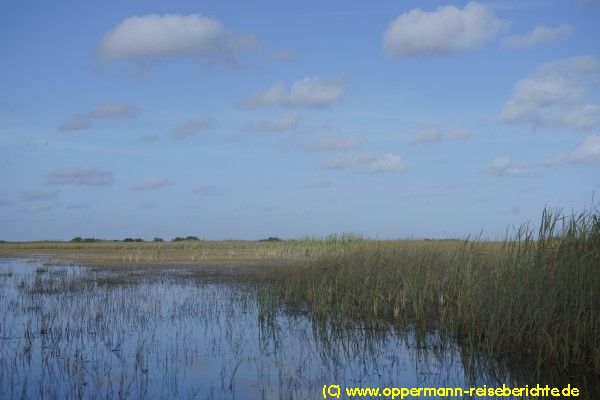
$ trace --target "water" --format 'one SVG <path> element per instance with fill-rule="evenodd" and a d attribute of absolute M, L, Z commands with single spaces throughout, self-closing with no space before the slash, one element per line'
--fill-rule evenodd
<path fill-rule="evenodd" d="M 458 345 L 441 344 L 436 335 L 419 336 L 409 329 L 399 332 L 356 329 L 337 330 L 302 315 L 293 315 L 279 311 L 271 318 L 266 318 L 260 307 L 255 284 L 218 279 L 209 275 L 198 276 L 185 269 L 96 270 L 74 266 L 45 266 L 41 259 L 0 259 L 0 399 L 128 398 L 139 399 L 197 398 L 238 399 L 322 398 L 323 385 L 386 387 L 467 387 L 476 385 L 535 384 L 541 379 L 528 368 L 525 375 L 509 371 L 500 364 L 493 366 L 483 359 L 466 356 Z M 583 385 L 580 381 L 563 380 L 553 383 Z"/>

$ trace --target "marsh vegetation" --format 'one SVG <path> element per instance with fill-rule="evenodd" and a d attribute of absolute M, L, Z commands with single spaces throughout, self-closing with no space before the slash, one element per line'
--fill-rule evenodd
<path fill-rule="evenodd" d="M 461 242 L 441 241 L 407 241 L 391 242 L 348 239 L 339 241 L 338 248 L 321 257 L 290 269 L 268 268 L 262 270 L 264 279 L 274 285 L 264 294 L 281 300 L 285 306 L 343 325 L 357 323 L 378 326 L 390 323 L 401 326 L 413 325 L 424 331 L 433 329 L 476 350 L 499 356 L 527 355 L 544 364 L 567 370 L 574 367 L 600 375 L 600 217 L 596 214 L 585 213 L 567 216 L 545 210 L 539 230 L 535 232 L 525 225 L 519 228 L 514 235 L 499 243 L 466 240 Z"/>
<path fill-rule="evenodd" d="M 597 399 L 600 370 L 600 218 L 596 212 L 565 216 L 559 213 L 544 212 L 540 227 L 535 231 L 523 225 L 501 242 L 477 240 L 373 241 L 350 235 L 293 241 L 268 240 L 259 242 L 227 241 L 40 243 L 1 244 L 1 254 L 51 253 L 24 264 L 23 259 L 4 259 L 0 265 L 0 397 L 15 398 L 235 398 L 302 398 L 318 396 L 323 383 L 336 382 L 346 385 L 390 386 L 397 385 L 466 386 L 480 384 L 573 384 L 583 389 L 584 398 Z M 66 263 L 65 259 L 76 260 L 87 267 Z"/>

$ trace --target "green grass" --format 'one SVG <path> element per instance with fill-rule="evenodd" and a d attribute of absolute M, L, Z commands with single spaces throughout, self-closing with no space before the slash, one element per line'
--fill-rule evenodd
<path fill-rule="evenodd" d="M 317 319 L 329 321 L 340 326 L 352 324 L 412 326 L 424 331 L 435 330 L 445 337 L 455 339 L 476 351 L 481 350 L 491 355 L 523 355 L 537 359 L 539 365 L 552 365 L 567 369 L 577 366 L 594 374 L 600 374 L 600 216 L 596 211 L 566 216 L 560 213 L 544 211 L 539 229 L 535 231 L 524 225 L 502 243 L 477 240 L 367 240 L 349 235 L 291 241 L 198 241 L 126 243 L 119 242 L 71 243 L 60 242 L 0 243 L 0 257 L 49 252 L 61 260 L 73 260 L 85 264 L 109 266 L 224 265 L 246 265 L 261 266 L 253 277 L 263 285 L 262 301 L 265 315 L 281 306 L 290 311 L 306 313 Z"/>
<path fill-rule="evenodd" d="M 513 236 L 500 243 L 477 241 L 376 241 L 356 240 L 342 241 L 328 253 L 294 268 L 269 268 L 262 271 L 264 280 L 272 285 L 262 293 L 266 303 L 274 304 L 272 296 L 281 300 L 285 309 L 308 313 L 317 319 L 325 319 L 339 325 L 352 324 L 414 326 L 422 330 L 436 329 L 445 337 L 458 339 L 461 343 L 493 355 L 525 355 L 538 358 L 538 365 L 554 365 L 565 369 L 578 367 L 594 374 L 600 374 L 600 219 L 598 214 L 586 213 L 565 217 L 545 210 L 539 231 L 535 233 L 523 225 Z"/>
<path fill-rule="evenodd" d="M 188 240 L 173 242 L 114 242 L 110 241 L 88 242 L 58 242 L 54 241 L 10 243 L 0 243 L 0 256 L 24 256 L 34 254 L 51 254 L 55 259 L 73 261 L 89 265 L 110 266 L 152 265 L 161 266 L 189 264 L 196 265 L 253 265 L 286 262 L 292 260 L 296 261 L 314 257 L 325 253 L 329 248 L 326 241 L 313 239 L 290 241 L 239 241 L 235 240 L 219 241 L 208 241 Z"/>

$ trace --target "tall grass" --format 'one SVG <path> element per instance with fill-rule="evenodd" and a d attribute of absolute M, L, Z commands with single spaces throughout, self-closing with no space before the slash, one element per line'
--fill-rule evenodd
<path fill-rule="evenodd" d="M 276 267 L 263 270 L 263 279 L 271 284 L 263 293 L 265 299 L 274 294 L 289 309 L 302 311 L 337 324 L 353 323 L 410 325 L 424 330 L 436 329 L 444 336 L 458 339 L 461 343 L 494 355 L 526 355 L 538 358 L 538 365 L 555 365 L 565 369 L 577 366 L 593 374 L 600 374 L 600 217 L 596 211 L 566 216 L 561 213 L 545 210 L 537 232 L 524 224 L 502 242 L 465 241 L 370 241 L 357 239 L 339 240 L 325 254 L 290 268 Z"/>
<path fill-rule="evenodd" d="M 544 210 L 538 230 L 523 224 L 499 243 L 477 240 L 415 240 L 373 241 L 350 235 L 332 236 L 322 239 L 309 238 L 292 241 L 198 241 L 127 243 L 106 242 L 88 243 L 45 242 L 0 244 L 0 256 L 33 253 L 51 253 L 60 258 L 86 263 L 113 266 L 186 264 L 229 265 L 262 265 L 256 277 L 263 286 L 263 317 L 277 304 L 341 325 L 354 324 L 413 326 L 423 330 L 436 329 L 442 336 L 458 339 L 461 343 L 494 355 L 523 354 L 538 358 L 538 363 L 566 368 L 577 366 L 600 375 L 600 216 L 597 210 L 570 215 Z"/>
<path fill-rule="evenodd" d="M 273 262 L 281 263 L 290 260 L 300 260 L 321 255 L 330 249 L 327 241 L 308 238 L 302 240 L 276 241 L 245 241 L 235 240 L 213 241 L 186 240 L 174 242 L 114 242 L 110 241 L 86 242 L 60 242 L 56 241 L 9 243 L 0 243 L 0 256 L 25 256 L 35 253 L 50 253 L 55 259 L 73 261 L 85 264 L 105 266 L 131 266 L 137 264 L 145 266 L 156 265 L 160 266 L 188 264 L 203 265 L 255 265 Z"/>

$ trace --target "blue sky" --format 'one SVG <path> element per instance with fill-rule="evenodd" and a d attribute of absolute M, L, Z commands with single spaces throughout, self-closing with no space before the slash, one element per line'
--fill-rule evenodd
<path fill-rule="evenodd" d="M 545 205 L 570 211 L 589 208 L 600 187 L 600 2 L 586 1 L 377 2 L 376 6 L 358 1 L 301 2 L 157 1 L 54 2 L 4 1 L 0 7 L 0 147 L 0 240 L 70 239 L 75 236 L 109 238 L 196 235 L 207 239 L 320 236 L 348 231 L 378 238 L 484 236 L 496 239 L 509 225 L 536 221 Z"/>

